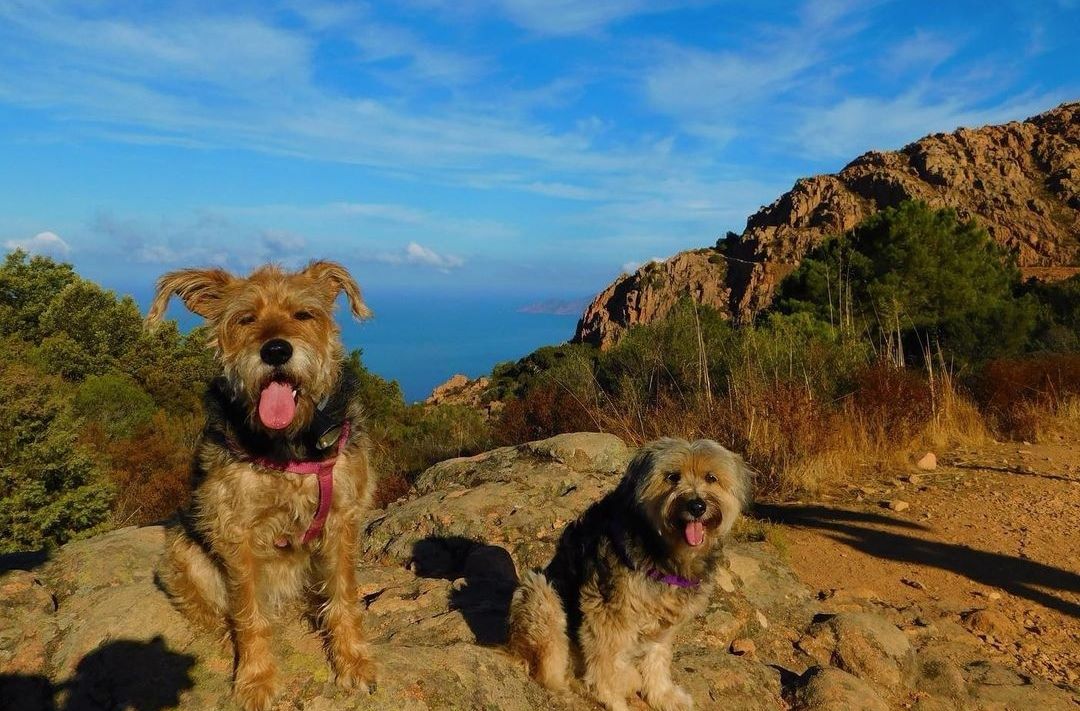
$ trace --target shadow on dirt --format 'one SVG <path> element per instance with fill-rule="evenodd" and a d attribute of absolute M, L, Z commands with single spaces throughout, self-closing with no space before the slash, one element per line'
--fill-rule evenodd
<path fill-rule="evenodd" d="M 930 530 L 926 526 L 879 514 L 855 511 L 818 505 L 778 505 L 760 504 L 755 507 L 755 516 L 786 525 L 831 532 L 829 537 L 875 557 L 918 564 L 951 571 L 974 581 L 1000 589 L 1080 619 L 1080 605 L 1053 593 L 1058 592 L 1080 594 L 1080 575 L 1025 558 L 980 550 L 967 546 L 929 540 L 906 534 L 911 531 Z M 879 527 L 907 529 L 903 532 L 883 530 Z"/>

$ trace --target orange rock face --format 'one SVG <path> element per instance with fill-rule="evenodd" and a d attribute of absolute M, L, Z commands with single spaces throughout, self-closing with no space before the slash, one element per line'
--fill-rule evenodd
<path fill-rule="evenodd" d="M 1072 276 L 1080 265 L 1080 102 L 1066 104 L 1025 121 L 927 136 L 898 151 L 865 153 L 836 174 L 799 179 L 791 190 L 750 217 L 740 239 L 725 252 L 702 250 L 679 254 L 663 263 L 665 279 L 647 279 L 649 265 L 616 281 L 597 297 L 582 317 L 575 339 L 610 347 L 627 327 L 660 318 L 682 294 L 703 295 L 699 302 L 725 310 L 744 320 L 767 306 L 778 283 L 796 267 L 805 253 L 826 237 L 847 231 L 875 212 L 910 199 L 922 199 L 934 206 L 955 208 L 961 218 L 978 220 L 994 239 L 1014 253 L 1025 275 L 1051 279 Z M 705 268 L 709 252 L 721 263 L 715 270 Z"/>
<path fill-rule="evenodd" d="M 679 253 L 663 262 L 652 262 L 641 267 L 631 275 L 623 275 L 599 294 L 587 308 L 578 325 L 573 341 L 591 343 L 602 348 L 610 347 L 626 329 L 635 325 L 663 318 L 682 297 L 689 296 L 697 302 L 722 310 L 727 310 L 730 294 L 725 282 L 726 261 L 718 251 L 710 248 Z"/>

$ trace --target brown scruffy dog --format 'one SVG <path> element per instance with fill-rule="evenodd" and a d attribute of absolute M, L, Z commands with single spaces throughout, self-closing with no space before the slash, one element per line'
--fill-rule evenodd
<path fill-rule="evenodd" d="M 655 710 L 692 709 L 692 698 L 671 679 L 672 640 L 679 627 L 704 610 L 713 589 L 713 574 L 721 556 L 722 541 L 749 500 L 749 479 L 742 459 L 711 440 L 662 439 L 642 447 L 615 490 L 596 503 L 564 531 L 554 557 L 545 570 L 526 573 L 514 595 L 510 612 L 510 649 L 526 661 L 534 678 L 551 689 L 565 688 L 572 655 L 589 690 L 609 711 L 626 711 L 628 697 L 639 691 Z"/>
<path fill-rule="evenodd" d="M 318 611 L 338 684 L 364 688 L 374 681 L 374 665 L 363 632 L 355 576 L 359 515 L 369 502 L 374 481 L 368 466 L 368 445 L 354 383 L 345 373 L 339 331 L 332 314 L 337 296 L 344 291 L 356 319 L 371 315 L 354 280 L 341 265 L 318 260 L 296 273 L 265 265 L 243 279 L 218 269 L 176 271 L 162 277 L 146 321 L 152 325 L 160 321 L 171 296 L 176 293 L 191 311 L 205 318 L 213 330 L 212 344 L 224 371 L 206 392 L 206 425 L 197 450 L 194 500 L 169 542 L 163 583 L 185 615 L 208 628 L 231 632 L 236 647 L 235 698 L 246 711 L 261 711 L 270 707 L 275 691 L 275 667 L 271 652 L 271 619 L 274 612 L 303 593 L 314 593 L 323 602 Z"/>

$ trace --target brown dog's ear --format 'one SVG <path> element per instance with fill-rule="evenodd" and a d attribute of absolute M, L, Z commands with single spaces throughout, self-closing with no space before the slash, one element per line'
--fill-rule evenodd
<path fill-rule="evenodd" d="M 147 325 L 152 327 L 160 322 L 164 315 L 169 301 L 173 294 L 179 296 L 189 310 L 206 319 L 213 319 L 220 313 L 224 288 L 234 279 L 229 273 L 219 268 L 212 269 L 187 269 L 167 273 L 158 280 L 156 293 L 146 318 Z"/>
<path fill-rule="evenodd" d="M 344 267 L 334 262 L 323 260 L 312 261 L 302 273 L 316 281 L 325 288 L 331 301 L 337 298 L 338 294 L 344 291 L 349 302 L 351 312 L 358 321 L 370 318 L 374 315 L 364 301 L 358 284 Z"/>

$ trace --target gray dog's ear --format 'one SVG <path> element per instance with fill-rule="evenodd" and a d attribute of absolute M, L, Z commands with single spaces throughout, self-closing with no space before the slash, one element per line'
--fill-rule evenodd
<path fill-rule="evenodd" d="M 374 315 L 363 299 L 360 287 L 345 267 L 335 262 L 324 260 L 317 260 L 310 263 L 301 273 L 321 283 L 327 290 L 327 294 L 332 302 L 343 291 L 349 301 L 351 314 L 358 320 L 369 319 Z"/>
<path fill-rule="evenodd" d="M 146 318 L 146 324 L 151 327 L 157 325 L 163 318 L 169 302 L 174 294 L 179 296 L 189 310 L 206 319 L 212 319 L 221 313 L 224 289 L 234 280 L 231 274 L 219 268 L 210 269 L 187 269 L 167 273 L 158 280 L 156 293 Z"/>

